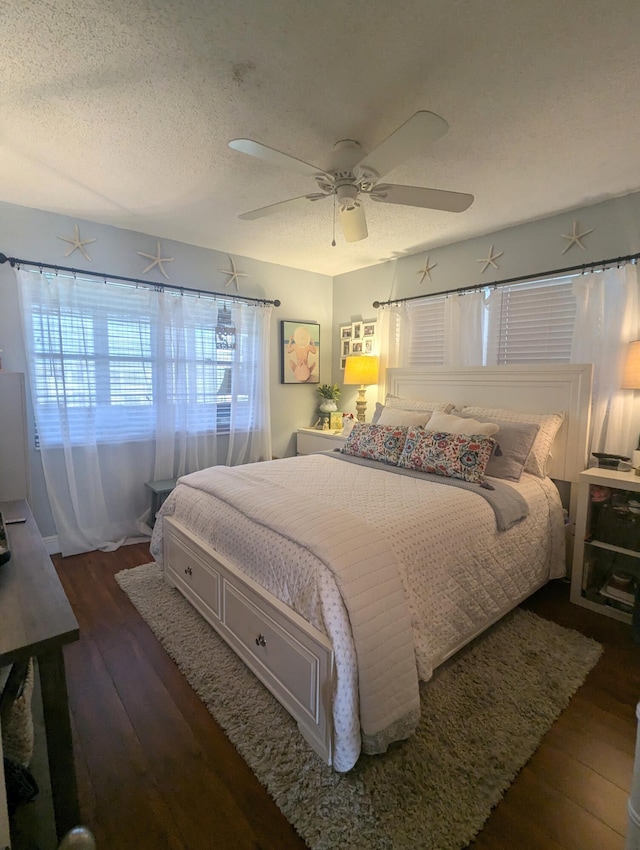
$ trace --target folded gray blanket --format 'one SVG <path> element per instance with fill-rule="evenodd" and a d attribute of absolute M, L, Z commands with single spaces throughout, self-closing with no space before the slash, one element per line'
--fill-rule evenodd
<path fill-rule="evenodd" d="M 475 493 L 486 500 L 493 509 L 496 519 L 498 530 L 506 531 L 529 515 L 529 508 L 525 498 L 513 487 L 500 479 L 492 479 L 487 486 L 462 480 L 395 466 L 372 460 L 342 453 L 339 448 L 322 453 L 339 460 L 370 467 L 385 472 L 413 477 L 463 489 Z"/>

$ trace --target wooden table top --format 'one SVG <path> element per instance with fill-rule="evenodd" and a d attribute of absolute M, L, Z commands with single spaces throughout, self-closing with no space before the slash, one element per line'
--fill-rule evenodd
<path fill-rule="evenodd" d="M 0 501 L 0 510 L 5 521 L 25 516 L 26 522 L 5 526 L 11 551 L 11 559 L 0 567 L 0 665 L 14 663 L 79 639 L 78 623 L 48 553 L 26 500 Z"/>

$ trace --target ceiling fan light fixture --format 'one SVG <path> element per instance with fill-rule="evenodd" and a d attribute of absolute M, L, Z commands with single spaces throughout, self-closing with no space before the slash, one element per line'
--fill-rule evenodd
<path fill-rule="evenodd" d="M 338 185 L 336 188 L 336 196 L 341 210 L 353 210 L 357 205 L 358 187 L 352 183 L 348 184 Z"/>

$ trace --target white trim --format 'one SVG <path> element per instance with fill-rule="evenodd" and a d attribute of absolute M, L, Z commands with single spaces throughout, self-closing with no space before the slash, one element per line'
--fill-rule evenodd
<path fill-rule="evenodd" d="M 46 550 L 49 555 L 58 554 L 61 552 L 61 547 L 60 547 L 57 535 L 53 535 L 42 539 L 43 540 Z"/>

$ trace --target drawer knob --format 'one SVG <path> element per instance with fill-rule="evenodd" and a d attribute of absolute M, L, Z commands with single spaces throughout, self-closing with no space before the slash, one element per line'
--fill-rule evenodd
<path fill-rule="evenodd" d="M 256 645 L 264 647 L 265 645 L 266 647 L 266 639 L 263 634 L 259 634 L 257 638 L 255 639 Z"/>
<path fill-rule="evenodd" d="M 185 575 L 191 576 L 193 572 L 191 567 L 189 566 L 187 566 L 184 571 Z"/>

